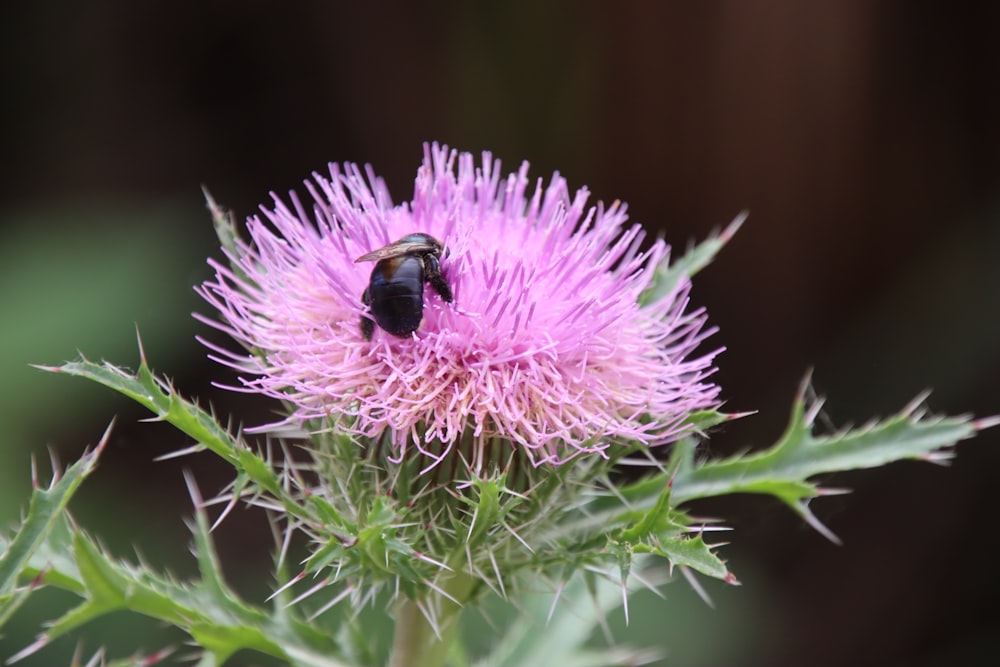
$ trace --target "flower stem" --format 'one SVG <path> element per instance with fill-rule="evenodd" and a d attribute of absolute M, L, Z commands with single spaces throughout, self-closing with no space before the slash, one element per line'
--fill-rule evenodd
<path fill-rule="evenodd" d="M 459 617 L 462 607 L 451 600 L 443 599 L 436 619 L 436 631 L 414 600 L 403 597 L 397 602 L 395 612 L 395 633 L 388 667 L 443 667 L 457 633 Z M 466 603 L 475 581 L 465 573 L 455 573 L 444 585 L 444 590 L 462 604 Z"/>

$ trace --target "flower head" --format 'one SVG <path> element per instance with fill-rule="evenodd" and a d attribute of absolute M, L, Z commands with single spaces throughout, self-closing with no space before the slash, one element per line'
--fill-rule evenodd
<path fill-rule="evenodd" d="M 229 254 L 230 266 L 212 262 L 216 275 L 197 290 L 221 315 L 221 321 L 204 319 L 240 342 L 251 354 L 243 355 L 212 346 L 215 358 L 241 372 L 241 389 L 280 398 L 294 407 L 287 420 L 294 425 L 328 423 L 372 439 L 387 435 L 400 457 L 411 447 L 438 461 L 463 439 L 480 447 L 499 440 L 509 443 L 536 464 L 560 462 L 622 442 L 656 445 L 677 439 L 690 412 L 717 406 L 718 387 L 707 382 L 715 352 L 694 356 L 706 335 L 704 310 L 688 311 L 689 280 L 682 280 L 671 293 L 647 303 L 640 299 L 670 249 L 659 239 L 642 251 L 644 233 L 638 225 L 628 225 L 625 204 L 587 206 L 587 189 L 571 193 L 560 175 L 531 187 L 526 163 L 515 173 L 502 178 L 499 163 L 485 152 L 479 167 L 471 154 L 427 145 L 411 202 L 394 206 L 383 182 L 368 168 L 331 165 L 329 178 L 316 174 L 304 185 L 314 200 L 309 211 L 293 192 L 286 202 L 272 194 L 274 205 L 246 222 L 251 239 Z M 416 232 L 441 240 L 440 274 L 454 297 L 449 303 L 432 284 L 422 291 L 422 319 L 413 334 L 399 338 L 376 326 L 370 341 L 362 333 L 361 321 L 373 314 L 363 300 L 374 266 L 354 260 Z"/>

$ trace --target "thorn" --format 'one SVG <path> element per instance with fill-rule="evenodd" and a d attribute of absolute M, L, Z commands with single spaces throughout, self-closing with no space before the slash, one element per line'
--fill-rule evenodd
<path fill-rule="evenodd" d="M 622 603 L 624 615 L 626 626 L 630 625 L 629 624 L 629 613 L 628 598 L 627 581 L 623 578 L 621 581 L 621 585 Z"/>
<path fill-rule="evenodd" d="M 237 495 L 233 494 L 230 500 L 224 508 L 223 510 L 209 529 L 210 533 L 214 531 L 222 522 L 225 519 L 235 506 L 237 502 Z"/>
<path fill-rule="evenodd" d="M 565 582 L 562 582 L 557 585 L 553 600 L 546 617 L 546 627 L 550 623 L 565 586 Z"/>
<path fill-rule="evenodd" d="M 527 549 L 529 553 L 535 553 L 535 551 L 519 534 L 505 522 L 501 522 L 501 526 L 504 528 Z"/>
<path fill-rule="evenodd" d="M 713 601 L 693 572 L 687 566 L 678 566 L 678 568 L 689 584 L 692 588 L 705 603 L 708 606 L 713 609 L 715 608 Z"/>
<path fill-rule="evenodd" d="M 303 579 L 308 575 L 304 571 L 299 573 L 272 593 L 272 594 L 265 599 L 265 602 L 269 602 L 274 598 L 289 588 Z"/>
<path fill-rule="evenodd" d="M 722 242 L 726 243 L 735 236 L 735 235 L 748 218 L 749 214 L 748 210 L 744 209 L 726 226 L 720 234 L 719 238 Z"/>
<path fill-rule="evenodd" d="M 955 457 L 955 452 L 951 451 L 939 451 L 935 452 L 929 452 L 919 456 L 919 460 L 945 467 L 949 466 L 951 462 Z"/>
<path fill-rule="evenodd" d="M 493 551 L 489 551 L 489 557 L 499 588 L 499 594 L 502 599 L 507 600 L 507 595 L 500 570 Z"/>
<path fill-rule="evenodd" d="M 319 616 L 326 612 L 352 593 L 355 589 L 348 587 L 307 617 L 307 620 L 312 621 Z"/>
<path fill-rule="evenodd" d="M 469 541 L 476 526 L 476 522 L 478 515 L 478 505 L 473 513 L 469 522 L 469 526 L 467 534 L 465 540 L 467 542 Z"/>
<path fill-rule="evenodd" d="M 793 508 L 803 519 L 807 524 L 831 542 L 839 546 L 843 545 L 842 540 L 818 519 L 809 509 L 805 503 L 792 503 Z"/>
<path fill-rule="evenodd" d="M 659 471 L 664 472 L 664 467 L 660 461 L 648 458 L 649 454 L 645 451 L 642 452 L 643 458 L 640 459 L 628 457 L 620 459 L 617 463 L 618 466 L 625 467 L 650 468 L 657 468 Z"/>
<path fill-rule="evenodd" d="M 52 470 L 52 476 L 51 485 L 55 485 L 61 478 L 61 468 L 57 452 L 51 448 L 49 450 L 50 463 Z"/>
<path fill-rule="evenodd" d="M 433 559 L 418 551 L 413 550 L 413 554 L 416 559 L 432 564 L 444 570 L 449 572 L 453 572 L 453 569 L 443 562 Z"/>
<path fill-rule="evenodd" d="M 440 626 L 433 609 L 426 604 L 426 600 L 417 601 L 417 607 L 426 620 L 428 625 L 432 630 L 438 640 L 441 640 Z"/>
<path fill-rule="evenodd" d="M 111 432 L 117 421 L 117 417 L 113 417 L 102 436 L 97 446 L 92 453 L 92 458 L 96 460 L 104 450 L 110 438 Z"/>
<path fill-rule="evenodd" d="M 6 665 L 12 664 L 32 655 L 47 645 L 49 641 L 47 635 L 40 635 L 36 640 L 14 655 L 7 659 Z"/>
<path fill-rule="evenodd" d="M 288 608 L 295 605 L 319 591 L 328 586 L 330 582 L 329 578 L 325 578 L 286 604 L 283 608 Z"/>
<path fill-rule="evenodd" d="M 666 599 L 666 595 L 660 590 L 660 584 L 666 583 L 662 581 L 652 581 L 644 576 L 642 573 L 634 570 L 630 572 L 630 577 L 641 584 L 646 589 L 661 599 Z M 662 570 L 654 573 L 658 574 L 662 574 Z"/>
<path fill-rule="evenodd" d="M 810 391 L 813 372 L 814 372 L 814 368 L 810 366 L 807 370 L 803 378 L 800 382 L 796 395 L 796 402 L 804 403 Z"/>
<path fill-rule="evenodd" d="M 909 402 L 906 405 L 902 410 L 902 414 L 907 416 L 911 415 L 923 406 L 923 405 L 929 396 L 931 392 L 929 389 L 922 391 L 918 394 Z"/>
<path fill-rule="evenodd" d="M 138 664 L 143 667 L 151 666 L 163 661 L 175 651 L 174 647 L 168 646 L 142 659 Z"/>
<path fill-rule="evenodd" d="M 64 372 L 62 366 L 52 366 L 37 364 L 29 364 L 30 367 L 43 371 L 47 372 L 56 373 L 60 373 Z"/>
<path fill-rule="evenodd" d="M 530 498 L 525 494 L 520 493 L 512 489 L 503 486 L 502 491 L 506 494 L 518 498 L 522 500 L 527 500 Z"/>
<path fill-rule="evenodd" d="M 988 417 L 973 420 L 972 423 L 973 428 L 977 431 L 981 431 L 995 426 L 1000 425 L 1000 415 L 996 415 Z"/>
<path fill-rule="evenodd" d="M 82 654 L 82 643 L 78 641 L 74 649 L 70 664 L 74 667 L 78 667 L 80 665 L 80 661 Z"/>
<path fill-rule="evenodd" d="M 700 524 L 699 525 L 695 525 L 684 527 L 683 531 L 690 533 L 695 533 L 699 536 L 706 532 L 725 532 L 732 531 L 733 527 L 719 525 L 719 526 Z"/>
<path fill-rule="evenodd" d="M 214 218 L 215 217 L 221 214 L 221 208 L 217 204 L 211 195 L 206 185 L 202 184 L 201 188 L 206 201 L 207 207 Z"/>
<path fill-rule="evenodd" d="M 667 486 L 672 492 L 676 476 L 678 473 L 681 466 L 680 456 L 677 464 L 671 472 L 670 475 Z"/>
<path fill-rule="evenodd" d="M 135 326 L 136 332 L 136 336 L 137 344 L 140 356 L 140 363 L 142 367 L 148 367 L 147 360 L 145 352 L 138 325 L 136 322 Z"/>
<path fill-rule="evenodd" d="M 203 511 L 203 499 L 190 470 L 184 470 L 183 474 L 189 494 L 196 511 Z"/>
<path fill-rule="evenodd" d="M 728 572 L 724 578 L 724 582 L 730 585 L 737 586 L 742 586 L 741 582 L 730 572 Z"/>
<path fill-rule="evenodd" d="M 804 422 L 806 426 L 811 428 L 814 424 L 817 417 L 820 413 L 825 402 L 824 398 L 820 396 L 815 396 L 812 403 L 809 404 L 804 416 Z"/>
<path fill-rule="evenodd" d="M 287 559 L 288 552 L 293 534 L 296 528 L 293 522 L 288 522 L 284 530 L 278 532 L 282 532 L 282 537 L 279 544 L 280 544 L 276 557 L 276 566 L 283 567 Z M 275 529 L 277 529 L 277 525 L 275 523 Z"/>
<path fill-rule="evenodd" d="M 440 587 L 432 581 L 427 581 L 425 585 L 432 590 L 433 590 L 443 597 L 454 603 L 457 607 L 462 608 L 464 605 L 456 598 Z"/>
<path fill-rule="evenodd" d="M 181 457 L 192 454 L 198 453 L 205 450 L 205 445 L 197 444 L 183 449 L 177 450 L 158 456 L 153 459 L 154 462 L 159 462 Z M 161 421 L 161 417 L 152 418 L 150 420 Z"/>
<path fill-rule="evenodd" d="M 603 612 L 601 605 L 598 599 L 596 589 L 590 589 L 590 599 L 594 608 L 594 613 L 597 624 L 600 628 L 604 639 L 609 646 L 615 644 L 613 634 L 608 624 L 606 616 Z M 609 575 L 602 573 L 598 576 L 605 577 Z M 626 604 L 626 618 L 627 616 L 627 602 Z"/>
<path fill-rule="evenodd" d="M 164 422 L 166 418 L 166 415 L 154 415 L 154 416 L 143 418 L 139 420 L 138 419 L 139 423 L 157 423 Z"/>
<path fill-rule="evenodd" d="M 101 647 L 90 659 L 87 663 L 85 667 L 98 667 L 104 665 L 105 651 L 104 647 Z"/>

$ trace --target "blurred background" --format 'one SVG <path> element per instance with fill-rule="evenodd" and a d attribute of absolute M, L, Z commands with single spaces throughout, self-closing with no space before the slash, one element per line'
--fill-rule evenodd
<path fill-rule="evenodd" d="M 210 455 L 158 464 L 152 458 L 191 443 L 109 391 L 81 380 L 43 374 L 29 363 L 54 364 L 78 355 L 137 365 L 136 327 L 152 365 L 191 395 L 249 424 L 268 420 L 272 406 L 219 391 L 210 383 L 231 377 L 207 360 L 194 336 L 218 337 L 188 316 L 201 306 L 190 288 L 209 276 L 204 258 L 219 255 L 200 187 L 242 218 L 332 161 L 370 162 L 398 201 L 408 200 L 425 140 L 475 152 L 491 149 L 509 171 L 528 159 L 537 178 L 558 169 L 573 187 L 588 185 L 595 199 L 628 201 L 631 216 L 681 249 L 749 208 L 750 221 L 695 284 L 694 301 L 707 307 L 724 352 L 717 376 L 729 409 L 760 411 L 712 437 L 715 454 L 771 444 L 781 433 L 797 384 L 811 367 L 817 391 L 830 397 L 826 415 L 838 427 L 894 412 L 927 387 L 934 412 L 1000 413 L 1000 5 L 993 3 L 860 2 L 546 3 L 267 3 L 97 0 L 89 3 L 4 3 L 0 25 L 0 392 L 0 521 L 13 523 L 30 493 L 30 458 L 73 460 L 119 415 L 109 452 L 74 504 L 75 516 L 117 554 L 129 557 L 134 543 L 148 561 L 185 576 L 194 570 L 182 517 L 191 512 L 180 470 L 190 467 L 208 494 L 229 478 Z M 1000 619 L 996 523 L 1000 428 L 965 444 L 950 469 L 915 462 L 825 480 L 857 492 L 813 503 L 814 510 L 846 543 L 832 546 L 779 504 L 747 496 L 695 507 L 736 527 L 724 552 L 743 587 L 709 586 L 716 608 L 708 609 L 680 583 L 633 611 L 628 642 L 658 642 L 671 653 L 667 665 L 979 665 L 995 662 Z M 268 589 L 270 537 L 261 516 L 239 512 L 216 532 L 236 587 L 257 599 Z M 150 623 L 115 617 L 85 642 L 153 650 L 163 643 Z M 53 594 L 5 630 L 0 657 L 22 648 L 65 599 Z M 64 664 L 74 642 L 65 639 L 33 664 Z"/>

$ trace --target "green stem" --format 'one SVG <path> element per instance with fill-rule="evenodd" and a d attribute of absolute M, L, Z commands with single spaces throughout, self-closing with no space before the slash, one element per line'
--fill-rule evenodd
<path fill-rule="evenodd" d="M 458 623 L 462 607 L 451 600 L 442 597 L 436 620 L 437 633 L 418 606 L 416 601 L 404 597 L 396 604 L 394 640 L 388 667 L 443 667 L 457 635 Z M 443 589 L 462 604 L 466 603 L 475 581 L 465 573 L 456 573 L 443 584 Z"/>

